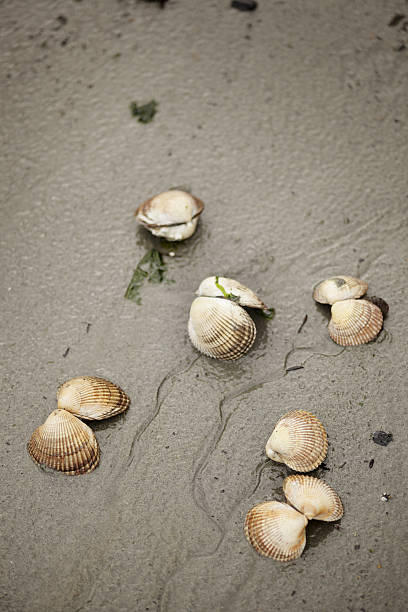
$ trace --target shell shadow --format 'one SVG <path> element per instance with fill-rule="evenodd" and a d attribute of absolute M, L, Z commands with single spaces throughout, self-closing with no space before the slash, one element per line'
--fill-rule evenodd
<path fill-rule="evenodd" d="M 331 318 L 331 309 L 330 305 L 321 304 L 316 302 L 315 303 L 316 311 L 321 315 L 323 319 L 327 320 L 327 322 L 329 322 Z"/>
<path fill-rule="evenodd" d="M 127 409 L 125 412 L 121 413 L 109 418 L 105 419 L 90 421 L 85 421 L 95 432 L 107 430 L 111 429 L 115 429 L 122 426 L 125 422 L 127 417 Z"/>
<path fill-rule="evenodd" d="M 341 522 L 339 521 L 332 523 L 321 521 L 315 521 L 311 520 L 307 527 L 307 539 L 305 549 L 305 554 L 309 549 L 317 547 L 329 537 L 333 530 L 339 528 L 335 526 L 337 526 Z"/>

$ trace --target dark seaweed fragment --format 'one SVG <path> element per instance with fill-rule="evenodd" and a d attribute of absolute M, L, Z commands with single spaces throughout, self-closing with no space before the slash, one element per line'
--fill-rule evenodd
<path fill-rule="evenodd" d="M 157 103 L 153 98 L 151 101 L 143 105 L 139 105 L 134 101 L 131 102 L 129 107 L 132 117 L 137 117 L 139 122 L 146 124 L 152 121 L 157 111 Z"/>
<path fill-rule="evenodd" d="M 400 22 L 401 20 L 405 18 L 405 15 L 403 14 L 398 14 L 398 13 L 394 15 L 388 24 L 389 27 L 393 27 L 397 26 Z"/>

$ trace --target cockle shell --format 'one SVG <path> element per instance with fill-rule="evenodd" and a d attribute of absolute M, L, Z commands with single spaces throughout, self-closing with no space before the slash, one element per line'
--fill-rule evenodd
<path fill-rule="evenodd" d="M 317 284 L 314 289 L 313 294 L 315 301 L 325 304 L 332 304 L 338 301 L 353 298 L 358 298 L 367 292 L 368 284 L 361 280 L 350 276 L 339 275 L 328 279 Z"/>
<path fill-rule="evenodd" d="M 256 336 L 256 330 L 255 325 L 248 313 L 237 304 L 227 299 L 218 299 L 207 297 L 197 297 L 191 305 L 188 327 L 189 335 L 192 343 L 201 352 L 211 357 L 224 360 L 234 360 L 240 358 L 251 348 Z"/>
<path fill-rule="evenodd" d="M 251 290 L 234 279 L 223 277 L 210 276 L 202 281 L 196 293 L 197 296 L 218 297 L 225 297 L 224 293 L 217 286 L 216 282 L 223 287 L 226 293 L 237 297 L 236 302 L 242 306 L 261 309 L 265 309 L 267 308 L 263 301 Z"/>
<path fill-rule="evenodd" d="M 332 317 L 328 327 L 329 333 L 332 339 L 338 344 L 342 346 L 360 345 L 368 342 L 375 338 L 381 330 L 383 323 L 383 316 L 380 308 L 371 302 L 363 299 L 358 300 L 354 299 L 350 299 L 334 303 L 331 309 Z"/>
<path fill-rule="evenodd" d="M 261 503 L 250 510 L 246 517 L 244 530 L 247 539 L 257 552 L 263 555 L 279 561 L 289 561 L 297 558 L 302 554 L 306 541 L 306 535 L 305 528 L 309 519 L 287 504 L 275 501 Z"/>
<path fill-rule="evenodd" d="M 288 413 L 281 417 L 277 423 L 266 445 L 266 453 L 268 457 L 275 461 L 284 463 L 294 470 L 302 472 L 307 472 L 316 468 L 325 459 L 328 444 L 326 431 L 320 421 L 312 414 L 303 410 L 296 410 Z"/>
<path fill-rule="evenodd" d="M 99 445 L 91 428 L 69 412 L 58 409 L 52 412 L 43 424 L 34 431 L 27 446 L 28 451 L 32 459 L 37 463 L 70 475 L 84 474 L 90 472 L 96 468 L 99 462 Z"/>
<path fill-rule="evenodd" d="M 139 206 L 135 213 L 137 220 L 148 229 L 153 235 L 164 238 L 170 241 L 179 241 L 189 238 L 194 232 L 198 223 L 198 219 L 204 208 L 203 202 L 189 193 L 174 189 L 159 194 L 151 198 Z"/>
<path fill-rule="evenodd" d="M 309 520 L 313 519 L 325 521 L 335 521 L 339 519 L 343 516 L 343 507 L 339 496 L 327 483 L 315 477 L 298 474 L 289 476 L 284 480 L 283 489 L 285 495 L 287 499 L 297 510 L 305 515 Z"/>
<path fill-rule="evenodd" d="M 58 408 L 66 410 L 76 415 L 81 418 L 89 420 L 98 420 L 114 416 L 126 410 L 131 401 L 122 389 L 109 381 L 102 378 L 84 376 L 74 378 L 64 383 L 59 389 L 57 394 Z"/>

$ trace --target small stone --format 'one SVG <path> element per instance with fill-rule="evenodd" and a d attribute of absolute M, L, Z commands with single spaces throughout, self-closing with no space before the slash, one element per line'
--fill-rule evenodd
<path fill-rule="evenodd" d="M 372 440 L 373 438 L 374 444 L 375 443 L 382 446 L 387 446 L 393 439 L 393 434 L 391 433 L 387 433 L 383 431 L 376 431 L 373 435 Z"/>
<path fill-rule="evenodd" d="M 241 11 L 252 11 L 256 10 L 257 6 L 257 2 L 254 0 L 233 0 L 231 3 L 231 7 Z"/>

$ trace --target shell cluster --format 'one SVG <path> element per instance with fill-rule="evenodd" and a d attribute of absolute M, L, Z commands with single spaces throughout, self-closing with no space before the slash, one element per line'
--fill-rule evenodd
<path fill-rule="evenodd" d="M 341 518 L 343 514 L 342 502 L 337 494 L 327 483 L 314 477 L 301 474 L 288 476 L 284 481 L 283 486 L 284 494 L 288 503 L 283 503 L 276 501 L 266 501 L 255 506 L 247 513 L 244 530 L 247 539 L 258 553 L 279 561 L 288 561 L 298 558 L 302 553 L 306 543 L 306 527 L 309 520 L 335 521 Z M 321 422 L 312 414 L 303 410 L 296 410 L 287 413 L 279 419 L 266 445 L 266 454 L 272 460 L 284 463 L 296 471 L 305 472 L 315 469 L 325 458 L 327 451 L 327 434 Z"/>
<path fill-rule="evenodd" d="M 340 519 L 343 515 L 343 508 L 341 500 L 337 493 L 325 482 L 314 477 L 299 474 L 290 476 L 284 480 L 283 489 L 286 498 L 289 504 L 276 501 L 269 501 L 258 504 L 247 513 L 244 528 L 246 538 L 259 554 L 280 561 L 289 561 L 300 557 L 306 544 L 306 526 L 310 520 L 335 521 Z"/>
<path fill-rule="evenodd" d="M 388 310 L 388 306 L 384 300 L 377 298 L 357 299 L 366 293 L 368 286 L 364 281 L 353 277 L 340 275 L 321 282 L 314 288 L 313 297 L 319 303 L 331 305 L 331 318 L 328 328 L 330 336 L 336 343 L 342 346 L 352 346 L 359 345 L 369 342 L 375 338 L 381 330 L 383 323 L 383 316 Z"/>
<path fill-rule="evenodd" d="M 243 307 L 257 308 L 263 310 L 267 309 L 264 302 L 252 291 L 234 279 L 215 276 L 211 276 L 202 281 L 196 293 L 197 297 L 191 305 L 188 326 L 189 337 L 196 349 L 210 357 L 225 360 L 235 360 L 247 353 L 253 344 L 256 336 L 256 328 L 254 322 Z"/>
<path fill-rule="evenodd" d="M 135 213 L 137 221 L 145 227 L 154 235 L 165 239 L 169 241 L 179 241 L 184 240 L 192 236 L 196 229 L 199 217 L 204 208 L 203 202 L 187 192 L 175 189 L 173 189 L 154 196 L 139 206 Z"/>
<path fill-rule="evenodd" d="M 130 401 L 127 395 L 119 387 L 104 379 L 95 377 L 77 377 L 68 381 L 61 386 L 57 394 L 58 408 L 51 413 L 43 424 L 34 431 L 28 443 L 27 448 L 30 455 L 34 462 L 70 475 L 77 475 L 91 472 L 98 466 L 100 454 L 99 445 L 92 429 L 80 419 L 95 420 L 107 418 L 122 413 L 129 405 Z"/>

